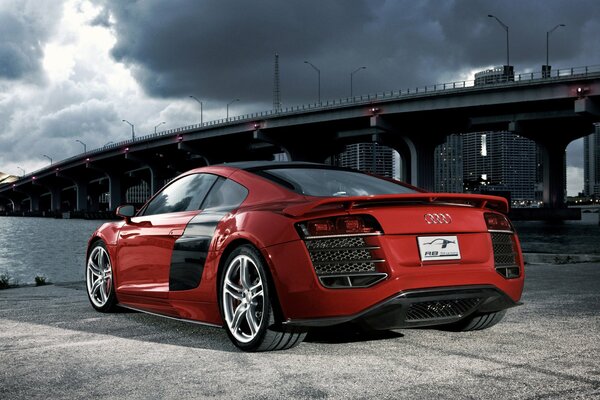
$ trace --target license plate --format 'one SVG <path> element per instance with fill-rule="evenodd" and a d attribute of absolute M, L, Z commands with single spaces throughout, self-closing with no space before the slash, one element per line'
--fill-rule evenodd
<path fill-rule="evenodd" d="M 461 259 L 460 251 L 457 236 L 426 236 L 424 237 L 417 237 L 421 260 L 424 261 L 449 260 L 457 260 Z"/>

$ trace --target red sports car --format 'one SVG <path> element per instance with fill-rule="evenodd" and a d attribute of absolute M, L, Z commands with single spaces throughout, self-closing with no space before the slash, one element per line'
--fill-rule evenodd
<path fill-rule="evenodd" d="M 488 328 L 501 320 L 507 309 L 519 304 L 524 282 L 523 258 L 517 236 L 506 214 L 509 206 L 504 198 L 482 195 L 428 193 L 405 184 L 348 169 L 305 163 L 247 162 L 204 167 L 181 174 L 151 198 L 137 213 L 131 205 L 120 206 L 116 213 L 125 220 L 102 225 L 89 240 L 86 268 L 87 293 L 94 309 L 105 312 L 120 306 L 178 319 L 224 327 L 235 346 L 248 351 L 287 349 L 301 343 L 309 328 L 353 322 L 364 328 L 380 330 L 438 325 L 455 330 L 474 330 Z"/>

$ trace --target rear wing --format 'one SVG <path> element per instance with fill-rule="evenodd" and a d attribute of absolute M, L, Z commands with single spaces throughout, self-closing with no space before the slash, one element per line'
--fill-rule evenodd
<path fill-rule="evenodd" d="M 496 196 L 472 194 L 432 193 L 419 193 L 415 194 L 395 194 L 364 196 L 340 197 L 329 197 L 323 198 L 311 197 L 315 200 L 307 203 L 292 205 L 285 208 L 282 213 L 290 216 L 297 217 L 313 212 L 318 208 L 326 206 L 338 206 L 347 210 L 363 207 L 386 205 L 416 204 L 415 203 L 437 205 L 444 204 L 448 205 L 465 206 L 480 208 L 485 208 L 501 212 L 505 214 L 509 212 L 509 206 L 508 202 L 505 198 Z"/>

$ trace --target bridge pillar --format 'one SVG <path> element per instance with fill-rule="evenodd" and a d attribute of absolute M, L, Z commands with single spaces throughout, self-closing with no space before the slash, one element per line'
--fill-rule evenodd
<path fill-rule="evenodd" d="M 121 183 L 121 176 L 116 173 L 108 173 L 109 185 L 109 210 L 115 210 L 120 205 L 125 203 L 125 198 Z"/>
<path fill-rule="evenodd" d="M 544 207 L 551 208 L 562 208 L 566 207 L 565 198 L 565 154 L 567 145 L 560 141 L 539 143 L 542 154 L 543 174 L 543 197 Z"/>
<path fill-rule="evenodd" d="M 435 177 L 434 164 L 434 155 L 435 147 L 444 141 L 446 137 L 441 127 L 433 125 L 431 126 L 424 126 L 421 132 L 406 135 L 401 133 L 399 128 L 380 115 L 373 115 L 370 119 L 370 126 L 381 130 L 383 132 L 374 135 L 372 140 L 392 148 L 399 152 L 402 162 L 402 180 L 411 184 L 430 191 L 434 190 Z"/>
<path fill-rule="evenodd" d="M 7 193 L 3 193 L 5 194 L 0 194 L 0 198 L 7 200 L 8 202 L 3 204 L 5 207 L 10 204 L 11 211 L 18 211 L 20 210 L 16 209 L 17 201 L 9 196 L 8 195 Z"/>
<path fill-rule="evenodd" d="M 61 211 L 61 188 L 57 186 L 52 186 L 48 188 L 50 192 L 51 198 L 51 202 L 50 211 Z"/>
<path fill-rule="evenodd" d="M 76 194 L 76 211 L 88 211 L 88 197 L 87 182 L 79 180 L 75 180 Z"/>
<path fill-rule="evenodd" d="M 32 212 L 40 211 L 40 204 L 39 206 L 40 200 L 40 196 L 37 194 L 32 193 L 29 195 L 30 203 L 30 207 L 29 211 Z"/>

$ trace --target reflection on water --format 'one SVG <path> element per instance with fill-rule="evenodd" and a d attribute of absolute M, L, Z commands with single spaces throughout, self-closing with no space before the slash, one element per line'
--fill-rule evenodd
<path fill-rule="evenodd" d="M 0 274 L 7 274 L 22 284 L 33 283 L 36 275 L 42 275 L 52 282 L 61 282 L 82 281 L 84 277 L 85 250 L 91 233 L 104 221 L 84 220 L 67 220 L 42 218 L 0 217 Z M 524 251 L 532 253 L 585 254 L 600 254 L 600 227 L 598 223 L 599 213 L 582 213 L 582 221 L 569 221 L 562 223 L 554 223 L 522 221 L 514 222 L 521 240 Z"/>

